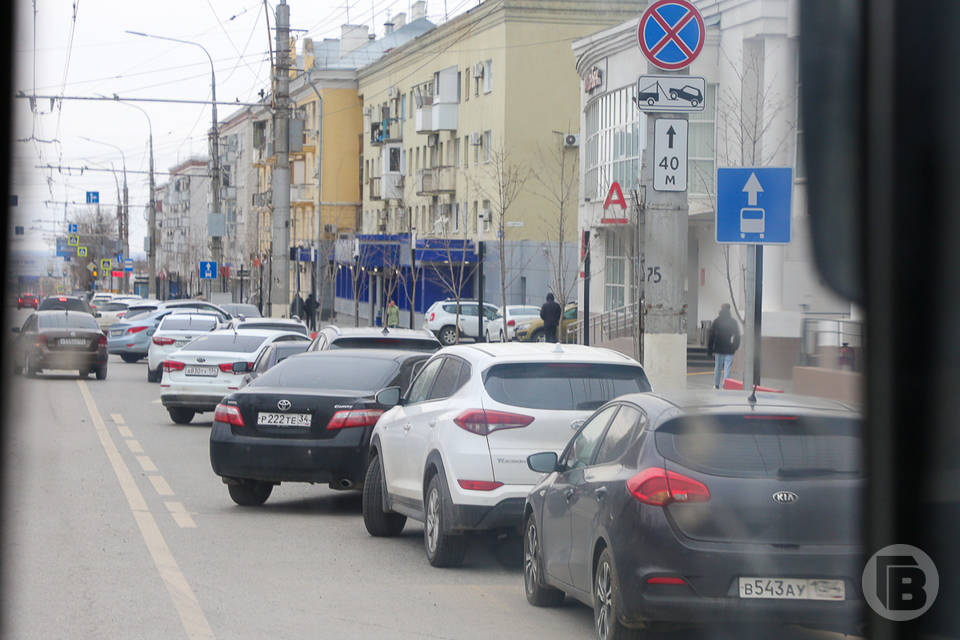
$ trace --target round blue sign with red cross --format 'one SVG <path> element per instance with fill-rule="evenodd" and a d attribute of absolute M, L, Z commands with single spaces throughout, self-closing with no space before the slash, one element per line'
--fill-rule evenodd
<path fill-rule="evenodd" d="M 674 70 L 681 69 L 691 64 L 699 54 L 703 46 L 705 38 L 705 28 L 703 19 L 698 10 L 688 0 L 659 0 L 649 6 L 640 19 L 638 30 L 638 40 L 640 48 L 651 63 L 664 70 Z"/>

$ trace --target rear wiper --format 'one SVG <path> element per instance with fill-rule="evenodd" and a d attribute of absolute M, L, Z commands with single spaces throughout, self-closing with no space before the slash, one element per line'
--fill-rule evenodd
<path fill-rule="evenodd" d="M 845 470 L 829 468 L 805 467 L 807 468 L 778 468 L 776 473 L 778 478 L 796 478 L 826 476 L 832 475 L 849 476 L 856 476 L 860 475 L 860 471 Z"/>

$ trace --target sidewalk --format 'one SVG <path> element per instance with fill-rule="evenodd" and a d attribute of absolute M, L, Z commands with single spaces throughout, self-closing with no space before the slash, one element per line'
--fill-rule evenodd
<path fill-rule="evenodd" d="M 687 371 L 687 387 L 691 389 L 709 389 L 713 387 L 713 368 L 706 369 L 701 367 L 689 367 Z M 761 386 L 782 390 L 787 393 L 792 392 L 792 380 L 765 378 L 761 376 Z M 739 380 L 742 376 L 741 374 L 731 371 L 731 378 Z"/>

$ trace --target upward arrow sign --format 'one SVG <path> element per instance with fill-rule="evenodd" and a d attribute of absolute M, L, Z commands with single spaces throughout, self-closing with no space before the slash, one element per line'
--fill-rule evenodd
<path fill-rule="evenodd" d="M 675 130 L 671 125 L 666 132 L 666 134 L 668 137 L 668 148 L 672 149 L 674 146 L 674 138 L 676 134 Z"/>
<path fill-rule="evenodd" d="M 764 191 L 757 178 L 755 173 L 751 172 L 750 176 L 743 188 L 742 191 L 748 193 L 748 206 L 757 206 L 757 194 Z"/>

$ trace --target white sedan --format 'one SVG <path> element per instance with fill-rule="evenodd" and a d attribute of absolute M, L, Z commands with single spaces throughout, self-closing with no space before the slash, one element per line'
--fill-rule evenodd
<path fill-rule="evenodd" d="M 539 319 L 540 307 L 532 305 L 508 305 L 500 310 L 494 319 L 484 319 L 484 331 L 486 342 L 505 342 L 514 340 L 516 327 L 532 320 Z M 504 312 L 506 316 L 506 333 L 504 329 Z M 475 326 L 476 318 L 469 319 Z M 461 318 L 461 330 L 463 330 L 463 318 Z"/>
<path fill-rule="evenodd" d="M 118 301 L 108 300 L 108 301 L 99 301 L 96 310 L 100 315 L 96 318 L 97 323 L 101 330 L 106 330 L 116 322 L 124 317 L 130 305 L 130 301 Z"/>
<path fill-rule="evenodd" d="M 305 336 L 309 336 L 309 331 L 305 324 L 298 320 L 282 318 L 262 317 L 258 318 L 246 318 L 242 320 L 234 318 L 234 325 L 239 331 L 258 330 L 265 330 L 282 331 L 299 333 Z"/>
<path fill-rule="evenodd" d="M 163 362 L 161 384 L 161 403 L 167 409 L 172 421 L 178 424 L 188 424 L 196 413 L 212 412 L 224 397 L 241 386 L 243 376 L 250 371 L 261 352 L 271 344 L 282 341 L 308 341 L 307 337 L 299 333 L 264 330 L 250 330 L 239 332 L 229 329 L 214 331 L 194 340 L 178 351 L 174 352 Z"/>
<path fill-rule="evenodd" d="M 194 339 L 208 332 L 216 330 L 219 325 L 219 318 L 214 314 L 175 313 L 164 317 L 153 334 L 148 350 L 148 359 L 147 382 L 160 382 L 162 375 L 162 363 L 169 358 L 170 354 L 181 349 Z"/>

